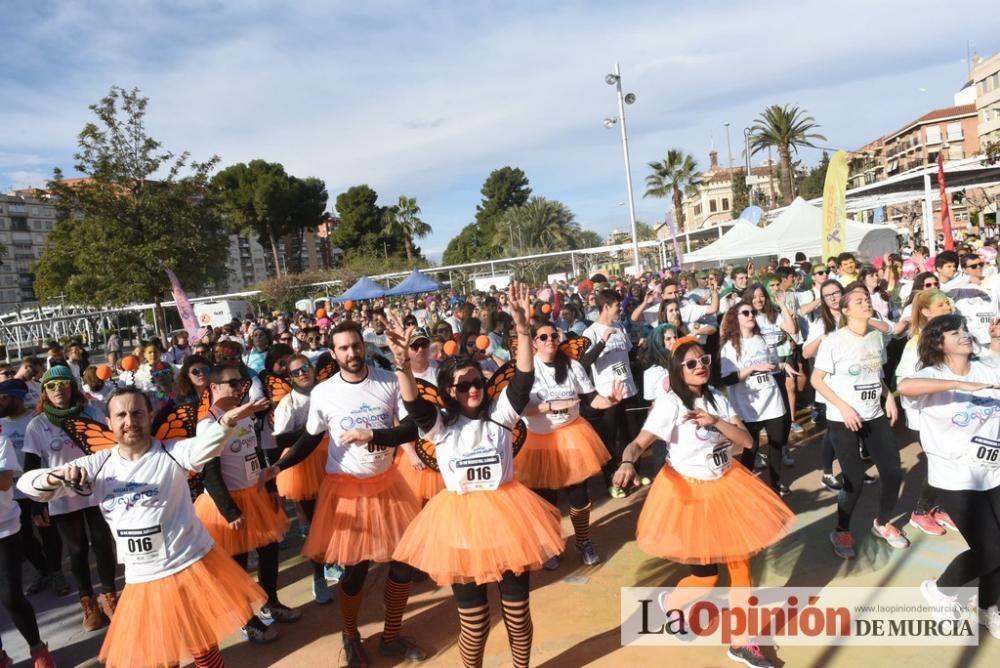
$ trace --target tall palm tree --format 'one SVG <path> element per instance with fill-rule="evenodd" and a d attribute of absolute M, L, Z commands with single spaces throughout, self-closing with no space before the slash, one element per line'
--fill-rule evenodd
<path fill-rule="evenodd" d="M 751 128 L 750 148 L 752 155 L 772 146 L 778 151 L 782 178 L 781 188 L 784 205 L 789 205 L 793 201 L 794 175 L 791 155 L 793 151 L 797 153 L 799 147 L 814 147 L 813 140 L 821 140 L 826 141 L 826 137 L 813 131 L 820 127 L 812 116 L 797 106 L 787 105 L 783 106 L 772 105 L 766 108 Z"/>
<path fill-rule="evenodd" d="M 701 183 L 701 174 L 698 170 L 696 161 L 693 157 L 677 149 L 669 149 L 665 160 L 658 162 L 651 162 L 647 164 L 653 173 L 646 177 L 646 190 L 643 197 L 672 197 L 674 222 L 676 222 L 678 234 L 684 231 L 685 223 L 682 203 L 684 194 L 694 194 Z"/>
<path fill-rule="evenodd" d="M 413 260 L 414 238 L 422 238 L 432 231 L 431 226 L 419 218 L 421 210 L 417 203 L 415 198 L 409 198 L 404 195 L 400 195 L 397 204 L 387 209 L 385 213 L 385 232 L 388 234 L 401 236 L 404 243 L 407 261 Z"/>
<path fill-rule="evenodd" d="M 561 202 L 538 197 L 534 197 L 524 204 L 507 210 L 497 225 L 493 242 L 495 246 L 514 250 L 519 253 L 561 251 L 576 248 L 579 240 L 580 228 L 571 211 Z"/>

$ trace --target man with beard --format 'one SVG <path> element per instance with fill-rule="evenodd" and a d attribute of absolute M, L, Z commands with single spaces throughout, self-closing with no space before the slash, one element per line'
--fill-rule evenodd
<path fill-rule="evenodd" d="M 384 592 L 385 625 L 378 647 L 380 654 L 408 661 L 423 661 L 427 656 L 416 644 L 400 635 L 402 617 L 409 595 L 412 567 L 392 560 L 392 553 L 406 528 L 420 509 L 419 503 L 394 465 L 392 448 L 370 444 L 341 444 L 342 435 L 355 428 L 378 429 L 396 425 L 401 399 L 395 374 L 366 364 L 365 344 L 358 323 L 344 320 L 332 332 L 333 352 L 340 371 L 313 389 L 304 434 L 274 465 L 263 472 L 259 484 L 305 459 L 317 447 L 324 433 L 329 435 L 328 457 L 309 535 L 302 554 L 316 562 L 342 564 L 345 568 L 338 595 L 343 621 L 343 640 L 348 666 L 367 666 L 369 662 L 357 626 L 364 584 L 372 562 L 391 562 Z"/>

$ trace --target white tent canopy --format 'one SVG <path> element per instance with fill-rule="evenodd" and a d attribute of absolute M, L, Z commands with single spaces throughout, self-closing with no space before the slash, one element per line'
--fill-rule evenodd
<path fill-rule="evenodd" d="M 787 207 L 766 228 L 739 247 L 730 249 L 726 259 L 752 258 L 769 256 L 790 257 L 801 251 L 808 257 L 819 257 L 822 252 L 822 209 L 798 197 L 792 204 Z M 883 225 L 871 225 L 847 221 L 845 250 L 857 254 L 865 261 L 898 250 L 897 234 L 894 228 Z"/>
<path fill-rule="evenodd" d="M 685 263 L 722 262 L 728 258 L 740 254 L 742 248 L 749 244 L 762 233 L 762 229 L 748 221 L 740 219 L 719 239 L 705 247 L 693 252 L 685 254 L 683 259 Z"/>

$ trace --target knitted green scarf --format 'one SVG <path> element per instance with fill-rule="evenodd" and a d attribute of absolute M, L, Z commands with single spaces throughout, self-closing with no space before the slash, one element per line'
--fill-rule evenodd
<path fill-rule="evenodd" d="M 82 412 L 80 406 L 73 406 L 61 409 L 45 403 L 43 410 L 49 421 L 54 425 L 61 426 L 65 418 L 76 417 Z"/>

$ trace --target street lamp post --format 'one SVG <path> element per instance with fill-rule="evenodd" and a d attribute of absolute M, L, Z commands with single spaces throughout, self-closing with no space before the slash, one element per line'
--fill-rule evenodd
<path fill-rule="evenodd" d="M 730 135 L 730 122 L 725 122 L 724 124 L 726 131 L 727 144 L 728 162 L 728 166 L 731 171 L 733 167 L 733 160 L 731 144 Z"/>
<path fill-rule="evenodd" d="M 745 164 L 746 168 L 745 183 L 748 193 L 748 201 L 751 206 L 755 204 L 753 188 L 751 184 L 751 165 L 750 140 L 752 132 L 750 128 L 744 128 L 745 146 Z"/>
<path fill-rule="evenodd" d="M 632 238 L 634 268 L 636 276 L 641 272 L 639 256 L 636 217 L 630 166 L 630 162 L 625 114 L 625 105 L 635 103 L 635 95 L 631 93 L 623 94 L 621 82 L 620 66 L 616 62 L 614 72 L 605 76 L 606 84 L 616 86 L 619 114 L 617 118 L 605 118 L 603 125 L 609 129 L 618 122 L 620 126 L 624 157 L 626 181 L 628 195 L 627 199 L 629 210 Z"/>

